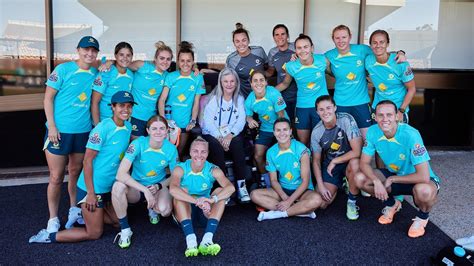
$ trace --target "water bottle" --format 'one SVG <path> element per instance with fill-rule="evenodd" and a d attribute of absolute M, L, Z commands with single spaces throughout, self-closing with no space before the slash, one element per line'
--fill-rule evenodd
<path fill-rule="evenodd" d="M 171 114 L 172 110 L 171 112 L 171 106 L 169 105 L 165 105 L 165 119 L 170 120 L 172 119 Z"/>

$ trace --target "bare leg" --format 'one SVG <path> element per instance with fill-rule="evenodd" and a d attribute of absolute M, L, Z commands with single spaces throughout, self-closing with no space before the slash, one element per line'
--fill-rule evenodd
<path fill-rule="evenodd" d="M 422 212 L 430 212 L 437 200 L 437 190 L 436 186 L 431 180 L 428 184 L 424 183 L 420 184 L 416 184 L 413 189 L 413 195 L 414 201 L 419 208 Z"/>
<path fill-rule="evenodd" d="M 77 181 L 82 169 L 84 156 L 84 153 L 75 153 L 69 155 L 68 171 L 69 173 L 68 189 L 70 200 L 70 207 L 75 207 L 76 205 L 76 195 Z"/>
<path fill-rule="evenodd" d="M 47 195 L 49 214 L 50 219 L 58 216 L 58 209 L 60 198 L 61 188 L 64 178 L 64 171 L 67 159 L 67 156 L 56 155 L 51 153 L 47 150 L 45 150 L 45 153 L 47 161 L 50 174 L 49 178 L 49 182 L 47 190 Z"/>
<path fill-rule="evenodd" d="M 303 194 L 298 201 L 289 208 L 287 210 L 288 216 L 293 216 L 305 214 L 312 212 L 318 208 L 319 207 L 320 207 L 323 201 L 320 195 L 314 191 L 308 190 L 303 193 Z"/>
<path fill-rule="evenodd" d="M 172 210 L 172 198 L 169 192 L 168 188 L 164 187 L 155 195 L 157 202 L 157 203 L 154 208 L 154 211 L 162 215 L 163 217 L 167 217 L 171 214 Z"/>
<path fill-rule="evenodd" d="M 255 147 L 254 158 L 256 162 L 257 166 L 258 169 L 261 174 L 263 174 L 267 172 L 265 169 L 266 159 L 265 152 L 267 151 L 268 147 L 264 145 L 258 144 L 256 144 Z"/>
<path fill-rule="evenodd" d="M 257 189 L 251 192 L 250 196 L 252 201 L 257 205 L 269 210 L 276 210 L 276 206 L 281 200 L 280 196 L 271 188 L 264 188 L 260 189 Z"/>
<path fill-rule="evenodd" d="M 306 145 L 308 148 L 310 143 L 310 138 L 311 130 L 301 129 L 297 129 L 297 134 L 299 141 Z"/>
<path fill-rule="evenodd" d="M 56 238 L 56 242 L 78 242 L 88 240 L 95 240 L 100 238 L 103 232 L 104 216 L 104 209 L 98 208 L 93 212 L 88 211 L 85 207 L 85 204 L 81 204 L 82 212 L 83 217 L 85 222 L 85 228 L 73 228 L 66 230 L 61 231 L 57 233 Z"/>

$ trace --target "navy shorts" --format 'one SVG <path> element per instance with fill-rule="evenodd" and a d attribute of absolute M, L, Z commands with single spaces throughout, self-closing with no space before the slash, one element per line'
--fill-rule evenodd
<path fill-rule="evenodd" d="M 256 137 L 255 142 L 255 144 L 265 145 L 265 146 L 269 147 L 273 145 L 276 141 L 276 140 L 274 137 L 273 132 L 259 131 L 259 132 Z"/>
<path fill-rule="evenodd" d="M 355 120 L 359 128 L 366 128 L 370 127 L 373 123 L 372 116 L 371 117 L 372 111 L 372 110 L 369 104 L 367 103 L 368 104 L 364 104 L 353 106 L 337 106 L 337 112 L 343 112 L 351 114 Z"/>
<path fill-rule="evenodd" d="M 291 123 L 294 123 L 295 119 L 296 106 L 296 102 L 294 101 L 290 102 L 285 100 L 286 104 L 287 107 L 285 109 L 287 113 Z"/>
<path fill-rule="evenodd" d="M 57 155 L 67 155 L 75 153 L 85 153 L 86 147 L 87 142 L 89 137 L 89 132 L 83 133 L 71 133 L 73 134 L 65 133 L 60 133 L 60 138 L 59 143 L 55 144 L 49 141 L 48 136 L 48 129 L 46 129 L 46 133 L 44 139 L 44 143 L 43 150 L 47 150 L 51 153 Z"/>
<path fill-rule="evenodd" d="M 341 189 L 343 184 L 343 180 L 346 175 L 346 169 L 348 164 L 346 163 L 338 164 L 333 168 L 332 172 L 332 176 L 331 177 L 327 171 L 327 168 L 329 164 L 323 162 L 321 170 L 323 182 L 329 183 L 334 185 L 340 189 Z"/>
<path fill-rule="evenodd" d="M 392 183 L 391 187 L 391 191 L 389 194 L 390 196 L 405 195 L 409 195 L 413 196 L 413 190 L 414 184 L 406 184 Z M 386 169 L 377 169 L 380 170 L 383 175 L 387 178 L 391 176 L 396 175 L 397 174 L 393 173 Z M 429 179 L 436 185 L 438 192 L 440 188 L 440 187 L 439 183 L 438 183 L 432 179 Z"/>
<path fill-rule="evenodd" d="M 147 135 L 146 129 L 147 121 L 142 120 L 132 117 L 131 117 L 130 121 L 132 125 L 132 135 L 135 136 L 147 136 L 148 134 Z"/>
<path fill-rule="evenodd" d="M 97 201 L 98 205 L 97 207 L 100 208 L 104 208 L 104 207 L 107 203 L 111 202 L 111 193 L 109 192 L 105 193 L 96 194 Z M 77 188 L 76 196 L 77 204 L 79 207 L 81 204 L 86 202 L 86 200 L 87 192 L 78 187 Z"/>
<path fill-rule="evenodd" d="M 319 123 L 320 119 L 319 115 L 317 113 L 315 108 L 314 107 L 310 108 L 300 108 L 296 107 L 296 111 L 295 124 L 296 128 L 302 130 L 311 130 Z"/>

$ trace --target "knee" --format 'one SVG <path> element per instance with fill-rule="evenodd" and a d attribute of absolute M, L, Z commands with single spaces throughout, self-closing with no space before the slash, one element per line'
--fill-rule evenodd
<path fill-rule="evenodd" d="M 253 202 L 254 202 L 259 199 L 260 195 L 260 189 L 256 189 L 254 190 L 250 193 L 250 197 Z"/>
<path fill-rule="evenodd" d="M 170 201 L 169 203 L 163 204 L 159 204 L 157 210 L 154 210 L 161 214 L 161 216 L 166 217 L 170 216 L 172 211 L 172 205 Z"/>
<path fill-rule="evenodd" d="M 126 185 L 120 182 L 116 181 L 113 186 L 112 189 L 112 197 L 114 198 L 118 198 L 122 196 L 123 195 L 125 195 L 128 189 Z"/>
<path fill-rule="evenodd" d="M 353 175 L 353 180 L 357 188 L 362 188 L 366 182 L 366 178 L 364 174 L 362 172 L 358 172 Z"/>
<path fill-rule="evenodd" d="M 323 199 L 322 198 L 318 193 L 313 193 L 315 194 L 311 196 L 309 200 L 309 205 L 310 203 L 311 208 L 316 209 L 320 207 L 322 203 Z"/>
<path fill-rule="evenodd" d="M 69 165 L 68 168 L 68 173 L 70 178 L 73 177 L 77 177 L 79 176 L 82 169 L 82 164 L 77 164 L 79 165 Z"/>
<path fill-rule="evenodd" d="M 88 229 L 87 231 L 88 235 L 88 239 L 91 240 L 95 240 L 100 239 L 101 235 L 102 237 L 103 230 L 101 229 Z"/>
<path fill-rule="evenodd" d="M 420 201 L 425 202 L 432 200 L 434 198 L 436 194 L 434 190 L 430 185 L 426 184 L 418 184 L 414 186 L 413 191 L 415 198 Z"/>
<path fill-rule="evenodd" d="M 63 181 L 64 181 L 64 177 L 63 173 L 58 173 L 50 172 L 49 183 L 51 185 L 59 186 L 62 185 Z"/>

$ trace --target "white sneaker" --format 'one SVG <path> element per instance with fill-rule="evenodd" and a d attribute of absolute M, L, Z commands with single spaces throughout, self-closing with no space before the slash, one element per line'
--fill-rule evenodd
<path fill-rule="evenodd" d="M 29 243 L 51 243 L 51 239 L 49 237 L 50 233 L 46 230 L 44 229 L 42 229 L 35 235 L 29 238 Z"/>
<path fill-rule="evenodd" d="M 49 219 L 47 225 L 46 231 L 50 233 L 54 233 L 59 231 L 60 226 L 60 222 L 57 216 L 53 218 Z"/>
<path fill-rule="evenodd" d="M 128 248 L 131 244 L 131 238 L 133 234 L 133 233 L 130 228 L 128 228 L 123 230 L 117 234 L 114 240 L 114 244 L 119 236 L 120 237 L 118 243 L 119 247 L 123 249 Z"/>
<path fill-rule="evenodd" d="M 462 238 L 456 240 L 456 244 L 460 246 L 462 246 L 467 245 L 472 243 L 473 245 L 474 243 L 474 235 L 470 236 Z"/>
<path fill-rule="evenodd" d="M 72 228 L 75 222 L 78 222 L 81 217 L 82 220 L 82 212 L 80 208 L 76 207 L 70 207 L 68 216 L 68 220 L 66 224 L 65 223 L 65 228 L 68 229 Z"/>
<path fill-rule="evenodd" d="M 238 194 L 239 198 L 242 203 L 246 203 L 250 202 L 251 198 L 250 200 L 249 194 L 246 187 L 245 180 L 239 180 L 238 183 Z"/>

